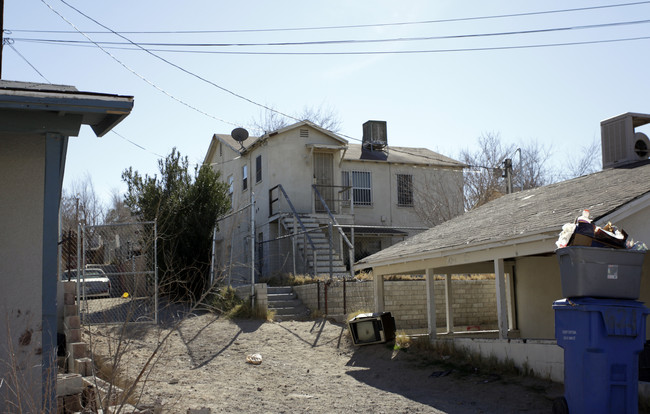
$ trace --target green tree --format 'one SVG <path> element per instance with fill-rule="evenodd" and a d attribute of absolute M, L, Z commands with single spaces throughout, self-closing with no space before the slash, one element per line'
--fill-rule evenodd
<path fill-rule="evenodd" d="M 210 259 L 212 230 L 218 216 L 224 214 L 230 207 L 227 191 L 227 185 L 220 180 L 219 173 L 206 165 L 196 167 L 193 176 L 188 170 L 188 160 L 175 149 L 163 160 L 159 160 L 159 176 L 142 175 L 130 168 L 123 172 L 122 178 L 128 187 L 124 202 L 129 209 L 139 218 L 144 221 L 157 221 L 158 235 L 158 262 L 161 293 L 168 295 L 175 299 L 192 300 L 200 297 L 207 287 Z"/>

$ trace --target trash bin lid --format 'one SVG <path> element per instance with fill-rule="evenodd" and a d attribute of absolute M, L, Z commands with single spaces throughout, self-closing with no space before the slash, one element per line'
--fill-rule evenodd
<path fill-rule="evenodd" d="M 650 311 L 645 306 L 643 302 L 633 300 L 601 298 L 583 297 L 578 297 L 574 298 L 567 298 L 556 300 L 553 304 L 553 309 L 561 309 L 567 307 L 572 308 L 576 308 L 576 310 L 591 311 L 601 310 L 601 308 L 612 307 L 621 307 L 642 309 L 646 309 L 646 311 Z"/>
<path fill-rule="evenodd" d="M 630 300 L 608 299 L 598 299 L 586 297 L 584 298 L 567 298 L 553 302 L 553 308 L 557 311 L 596 312 L 600 314 L 604 325 L 605 331 L 608 336 L 627 336 L 636 337 L 640 332 L 644 332 L 645 318 L 650 312 L 650 310 L 641 302 Z"/>

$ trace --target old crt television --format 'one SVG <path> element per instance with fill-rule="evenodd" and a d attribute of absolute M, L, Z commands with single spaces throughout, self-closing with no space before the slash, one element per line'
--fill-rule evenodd
<path fill-rule="evenodd" d="M 348 321 L 348 325 L 354 345 L 363 345 L 380 343 L 384 343 L 395 338 L 395 321 L 390 312 L 383 312 L 379 313 L 367 313 L 358 315 Z"/>

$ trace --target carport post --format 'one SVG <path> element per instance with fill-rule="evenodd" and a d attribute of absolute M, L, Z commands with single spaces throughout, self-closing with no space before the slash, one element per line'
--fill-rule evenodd
<path fill-rule="evenodd" d="M 445 274 L 445 295 L 446 317 L 446 325 L 447 333 L 449 334 L 453 333 L 454 329 L 454 325 L 453 320 L 454 320 L 453 311 L 453 302 L 452 279 L 451 274 Z"/>
<path fill-rule="evenodd" d="M 374 274 L 373 270 L 373 280 L 374 294 L 375 312 L 384 312 L 385 305 L 384 298 L 384 279 L 383 275 L 379 274 Z"/>
<path fill-rule="evenodd" d="M 434 339 L 437 333 L 436 318 L 435 306 L 434 283 L 434 269 L 426 269 L 426 280 L 427 302 L 428 335 L 430 340 Z"/>
<path fill-rule="evenodd" d="M 494 268 L 496 288 L 497 310 L 498 321 L 499 339 L 507 339 L 508 329 L 507 306 L 504 271 L 504 259 L 494 259 Z"/>

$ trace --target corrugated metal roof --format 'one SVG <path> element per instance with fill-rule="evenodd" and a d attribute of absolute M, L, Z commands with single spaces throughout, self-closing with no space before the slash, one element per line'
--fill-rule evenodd
<path fill-rule="evenodd" d="M 372 267 L 374 263 L 385 263 L 395 260 L 402 263 L 408 261 L 409 256 L 417 256 L 421 258 L 423 253 L 432 252 L 443 249 L 451 249 L 512 240 L 538 234 L 553 232 L 559 234 L 563 225 L 569 222 L 573 222 L 583 209 L 589 209 L 591 217 L 595 221 L 614 212 L 626 204 L 650 193 L 650 166 L 647 162 L 634 168 L 609 169 L 585 176 L 525 191 L 518 192 L 504 196 L 381 251 L 359 261 L 358 265 Z"/>

